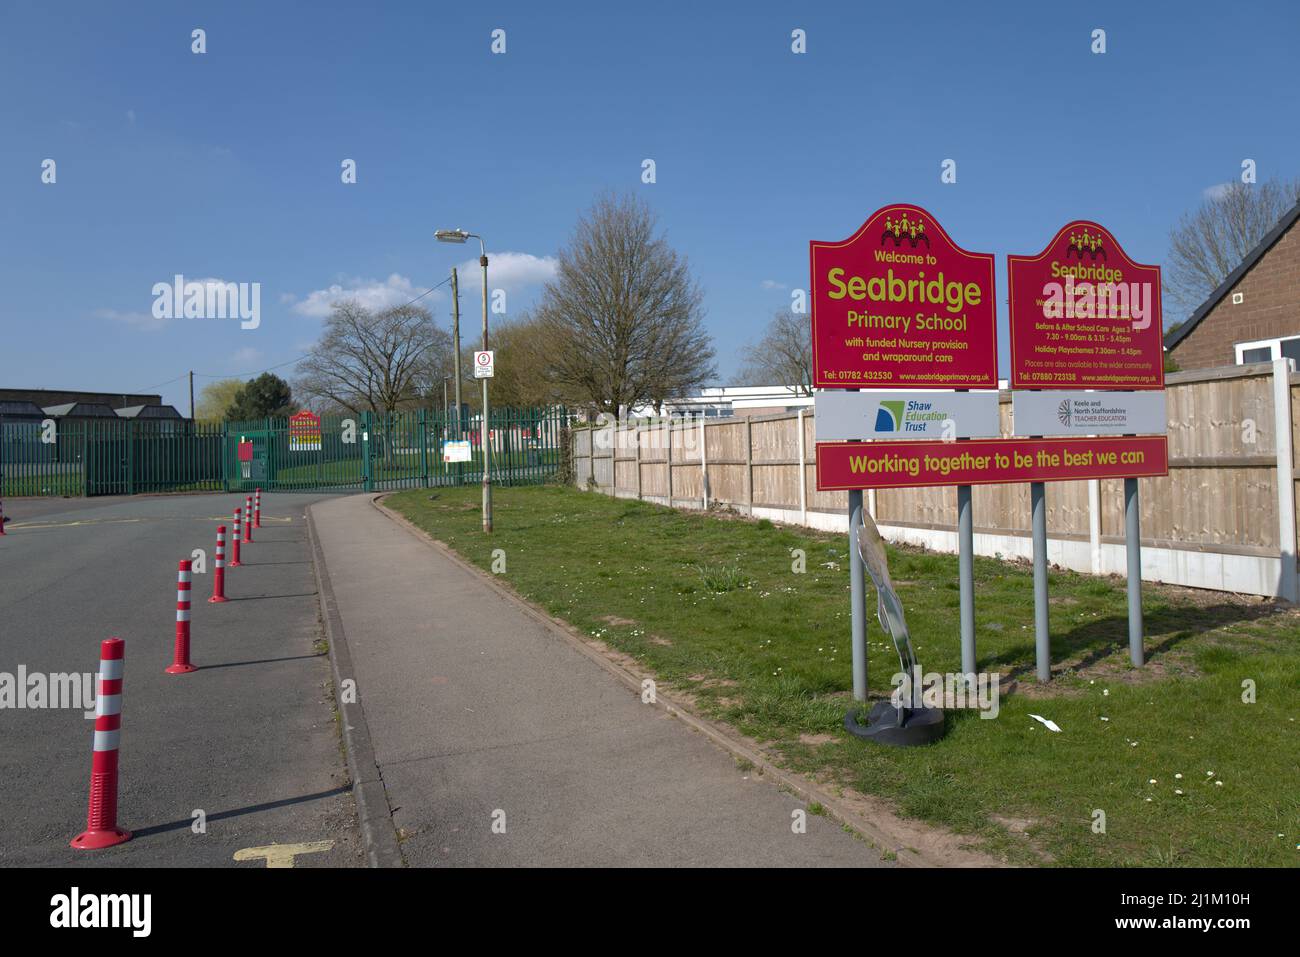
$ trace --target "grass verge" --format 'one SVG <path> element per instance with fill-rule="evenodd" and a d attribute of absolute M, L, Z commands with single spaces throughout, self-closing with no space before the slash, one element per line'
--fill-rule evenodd
<path fill-rule="evenodd" d="M 477 488 L 405 491 L 389 497 L 387 504 L 485 570 L 492 570 L 494 549 L 505 550 L 507 580 L 521 595 L 641 663 L 701 711 L 760 741 L 783 765 L 833 785 L 891 798 L 901 813 L 976 836 L 984 849 L 1015 863 L 1051 862 L 1069 866 L 1295 866 L 1300 860 L 1297 718 L 1300 682 L 1300 613 L 1271 601 L 1155 585 L 1144 588 L 1148 665 L 1134 670 L 1127 663 L 1127 614 L 1123 581 L 1055 571 L 1050 586 L 1055 679 L 1047 690 L 1034 684 L 1032 573 L 1027 566 L 976 558 L 978 667 L 1004 675 L 999 715 L 990 721 L 970 711 L 948 712 L 946 738 L 928 748 L 900 750 L 872 746 L 847 735 L 841 727 L 851 688 L 846 538 L 723 515 L 685 512 L 558 487 L 498 488 L 494 497 L 494 534 L 482 535 Z M 891 567 L 925 671 L 952 672 L 960 668 L 956 557 L 903 548 L 889 550 Z M 886 695 L 898 663 L 892 645 L 873 622 L 868 637 L 872 695 Z M 1054 734 L 1028 715 L 1049 717 L 1063 730 Z M 1244 682 L 1253 683 L 1256 701 L 1243 702 Z"/>

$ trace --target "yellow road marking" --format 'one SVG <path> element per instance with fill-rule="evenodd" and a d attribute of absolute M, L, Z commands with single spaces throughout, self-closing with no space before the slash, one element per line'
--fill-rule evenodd
<path fill-rule="evenodd" d="M 326 852 L 334 846 L 334 840 L 292 844 L 278 844 L 242 849 L 235 852 L 232 859 L 239 861 L 265 859 L 267 868 L 294 868 L 294 860 L 297 855 Z"/>

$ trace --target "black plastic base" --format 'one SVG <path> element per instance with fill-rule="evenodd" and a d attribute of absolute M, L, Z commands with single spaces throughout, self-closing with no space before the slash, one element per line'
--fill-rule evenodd
<path fill-rule="evenodd" d="M 898 711 L 888 699 L 876 703 L 869 711 L 866 725 L 860 723 L 858 718 L 859 710 L 855 707 L 846 713 L 845 728 L 859 738 L 894 747 L 908 747 L 929 744 L 940 739 L 945 733 L 944 710 L 933 708 L 911 708 L 901 726 L 898 722 Z"/>

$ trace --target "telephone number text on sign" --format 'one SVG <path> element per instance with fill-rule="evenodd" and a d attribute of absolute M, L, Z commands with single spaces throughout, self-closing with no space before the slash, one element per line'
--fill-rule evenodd
<path fill-rule="evenodd" d="M 832 443 L 817 443 L 816 468 L 818 490 L 931 487 L 942 486 L 1162 476 L 1168 473 L 1167 436 L 1159 436 L 1022 439 L 975 439 L 961 442 L 907 441 Z"/>

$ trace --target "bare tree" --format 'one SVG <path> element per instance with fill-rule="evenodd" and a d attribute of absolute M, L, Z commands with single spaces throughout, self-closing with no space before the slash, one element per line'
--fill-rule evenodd
<path fill-rule="evenodd" d="M 1170 249 L 1163 275 L 1164 293 L 1182 313 L 1190 314 L 1216 289 L 1300 198 L 1300 180 L 1284 181 L 1273 180 L 1260 184 L 1231 183 L 1217 190 L 1196 210 L 1183 216 L 1170 233 Z"/>
<path fill-rule="evenodd" d="M 491 343 L 496 355 L 496 372 L 491 384 L 494 405 L 522 408 L 583 401 L 581 394 L 556 380 L 548 346 L 547 331 L 538 316 L 525 312 L 517 317 L 497 322 L 493 328 Z"/>
<path fill-rule="evenodd" d="M 656 232 L 656 218 L 646 205 L 633 197 L 605 195 L 576 224 L 569 246 L 560 251 L 557 277 L 546 286 L 536 313 L 541 335 L 536 347 L 547 351 L 553 381 L 572 390 L 594 409 L 616 413 L 647 401 L 657 404 L 700 387 L 715 375 L 714 350 L 702 326 L 701 295 L 685 261 Z"/>
<path fill-rule="evenodd" d="M 783 309 L 775 313 L 760 339 L 743 347 L 741 354 L 743 362 L 741 377 L 745 383 L 753 385 L 780 385 L 789 387 L 794 395 L 812 396 L 812 353 L 810 324 L 808 318 Z"/>
<path fill-rule="evenodd" d="M 418 404 L 433 393 L 436 379 L 438 395 L 441 391 L 441 371 L 450 343 L 448 334 L 435 324 L 428 310 L 409 304 L 372 313 L 352 299 L 335 303 L 320 340 L 298 365 L 297 392 L 322 403 L 354 412 L 369 411 L 389 413 Z"/>

